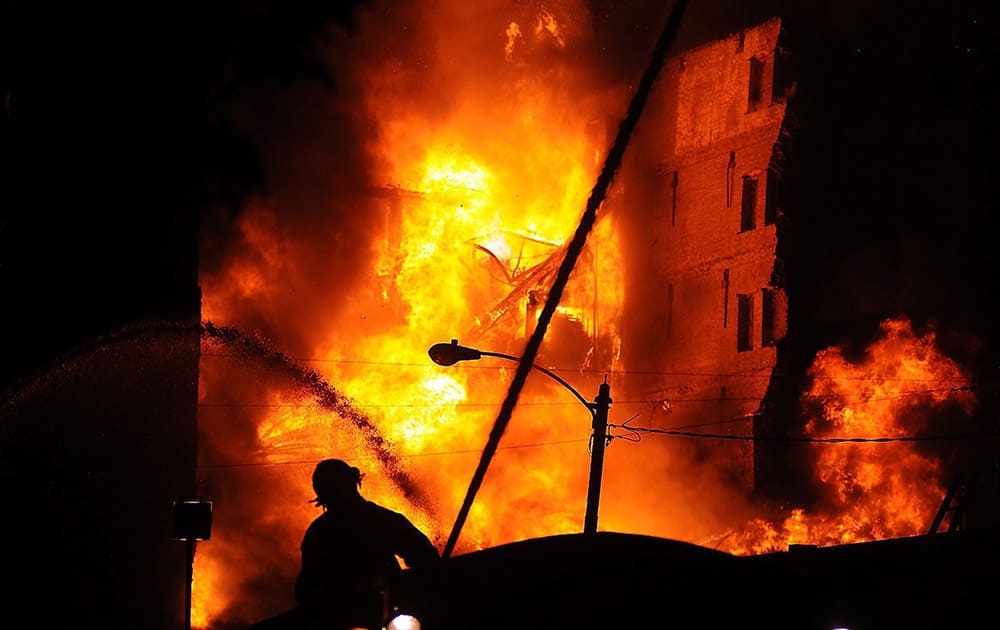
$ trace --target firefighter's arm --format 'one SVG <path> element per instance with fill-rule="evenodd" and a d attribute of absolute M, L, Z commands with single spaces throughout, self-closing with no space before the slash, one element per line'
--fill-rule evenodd
<path fill-rule="evenodd" d="M 404 561 L 408 567 L 415 568 L 428 565 L 440 559 L 440 554 L 428 537 L 404 517 L 401 514 L 396 526 L 397 553 Z"/>

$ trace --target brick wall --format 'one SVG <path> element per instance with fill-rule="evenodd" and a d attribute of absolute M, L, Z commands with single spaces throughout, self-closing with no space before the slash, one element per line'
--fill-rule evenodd
<path fill-rule="evenodd" d="M 626 300 L 622 357 L 626 372 L 643 373 L 643 378 L 630 378 L 623 386 L 632 399 L 652 401 L 647 418 L 663 428 L 719 422 L 700 430 L 736 434 L 750 434 L 750 419 L 766 390 L 775 359 L 774 343 L 785 331 L 783 289 L 771 285 L 776 259 L 777 233 L 773 212 L 766 213 L 770 169 L 781 166 L 774 150 L 786 113 L 783 99 L 772 99 L 772 79 L 781 21 L 774 19 L 745 31 L 683 53 L 669 60 L 649 107 L 654 110 L 640 129 L 634 158 L 626 167 L 620 211 L 626 255 Z M 751 488 L 753 481 L 751 442 L 718 443 L 717 452 L 730 461 L 731 473 Z M 744 188 L 756 186 L 756 194 L 744 199 Z M 764 299 L 772 307 L 765 318 Z M 751 72 L 757 73 L 755 86 L 751 87 Z"/>

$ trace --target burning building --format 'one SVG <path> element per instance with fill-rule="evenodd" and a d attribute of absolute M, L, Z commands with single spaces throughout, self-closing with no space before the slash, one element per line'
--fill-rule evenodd
<path fill-rule="evenodd" d="M 446 9 L 431 22 L 416 9 L 404 15 L 361 13 L 362 55 L 351 67 L 362 110 L 334 109 L 348 123 L 373 130 L 352 162 L 331 172 L 313 127 L 293 141 L 315 148 L 279 165 L 276 186 L 241 213 L 235 231 L 202 269 L 207 327 L 200 384 L 201 474 L 207 493 L 220 498 L 219 529 L 228 533 L 199 559 L 201 619 L 253 619 L 281 607 L 272 585 L 292 580 L 295 545 L 310 517 L 304 485 L 312 462 L 333 455 L 371 463 L 367 491 L 408 514 L 441 542 L 460 502 L 513 366 L 496 359 L 442 369 L 429 363 L 426 347 L 450 339 L 496 353 L 521 353 L 629 94 L 605 58 L 587 58 L 588 13 L 580 8 L 520 5 L 499 10 Z M 927 325 L 934 308 L 910 310 L 902 293 L 894 304 L 842 307 L 839 326 L 813 296 L 825 293 L 801 278 L 840 261 L 825 247 L 839 235 L 849 257 L 859 238 L 844 227 L 820 236 L 805 192 L 841 162 L 817 155 L 814 142 L 842 103 L 816 87 L 827 74 L 819 44 L 806 41 L 813 24 L 773 19 L 670 55 L 537 360 L 585 393 L 609 379 L 615 439 L 609 449 L 600 519 L 602 529 L 688 540 L 738 553 L 777 550 L 792 542 L 836 543 L 921 533 L 947 488 L 947 457 L 905 445 L 893 452 L 919 483 L 887 486 L 859 477 L 821 454 L 871 446 L 820 446 L 828 438 L 901 438 L 967 419 L 976 406 L 965 366 L 971 346 L 938 340 Z M 589 419 L 564 389 L 541 377 L 530 381 L 461 537 L 459 553 L 581 528 L 588 462 Z M 892 492 L 911 499 L 918 515 L 887 523 L 885 514 L 861 518 L 846 505 L 889 505 Z M 263 566 L 245 555 L 263 538 L 282 562 Z M 470 45 L 472 21 L 496 35 L 493 49 Z M 836 349 L 847 320 L 860 332 L 854 352 Z M 398 48 L 373 46 L 412 21 Z M 297 95 L 299 107 L 331 107 L 329 102 L 308 92 Z M 272 505 L 269 516 L 249 515 L 238 505 Z M 759 497 L 783 497 L 778 507 L 758 505 Z M 893 57 L 871 59 L 873 76 Z M 792 449 L 780 437 L 814 440 Z M 869 411 L 882 400 L 891 401 L 884 414 Z M 915 383 L 921 387 L 887 389 L 882 385 Z M 687 430 L 683 440 L 657 437 Z"/>
<path fill-rule="evenodd" d="M 124 222 L 145 233 L 123 245 L 98 225 L 107 247 L 80 246 L 71 233 L 54 246 L 74 258 L 54 291 L 61 303 L 20 292 L 7 332 L 60 330 L 63 314 L 139 296 L 148 308 L 117 313 L 113 328 L 151 316 L 184 322 L 150 337 L 121 335 L 75 361 L 71 388 L 52 377 L 3 405 L 11 486 L 44 445 L 49 471 L 13 495 L 26 501 L 59 489 L 49 530 L 77 543 L 73 576 L 101 575 L 66 613 L 121 628 L 137 617 L 169 625 L 181 594 L 183 550 L 167 539 L 168 501 L 193 486 L 196 375 L 198 490 L 216 502 L 214 539 L 198 548 L 193 625 L 231 628 L 290 606 L 298 542 L 311 517 L 309 471 L 323 456 L 347 457 L 366 470 L 364 494 L 403 512 L 441 543 L 462 498 L 514 366 L 497 357 L 443 369 L 428 361 L 427 347 L 454 338 L 481 349 L 517 355 L 522 351 L 629 98 L 663 12 L 658 3 L 517 3 L 410 4 L 376 2 L 358 12 L 356 30 L 333 38 L 323 52 L 335 91 L 296 81 L 275 87 L 246 68 L 226 67 L 221 110 L 260 155 L 268 183 L 253 195 L 178 191 L 151 223 Z M 991 251 L 988 136 L 981 128 L 986 108 L 985 32 L 973 6 L 947 8 L 948 34 L 881 8 L 842 7 L 839 20 L 794 6 L 780 19 L 731 17 L 740 27 L 701 29 L 671 52 L 536 361 L 590 397 L 606 377 L 611 387 L 613 434 L 600 512 L 601 530 L 652 534 L 744 555 L 784 549 L 790 543 L 829 545 L 922 533 L 969 452 L 939 442 L 841 445 L 822 439 L 987 434 L 995 405 L 983 384 L 995 377 L 995 255 Z M 460 554 L 582 529 L 591 419 L 563 387 L 539 375 L 530 379 L 459 541 Z M 189 231 L 170 209 L 204 204 L 200 259 L 189 247 L 149 247 L 149 232 Z M 164 177 L 106 184 L 122 209 L 170 187 Z M 48 156 L 37 123 L 17 144 L 22 154 L 45 166 Z M 127 174 L 173 173 L 201 141 L 146 169 L 130 164 Z M 81 171 L 67 190 L 94 192 L 114 169 Z M 200 354 L 195 337 L 195 265 L 203 292 Z M 195 107 L 167 99 L 161 121 Z M 106 480 L 150 479 L 143 494 Z M 55 194 L 45 167 L 31 188 Z M 80 200 L 65 192 L 44 205 L 74 207 Z M 85 267 L 93 249 L 106 251 L 107 264 Z M 83 443 L 99 457 L 62 457 Z M 82 508 L 81 519 L 59 519 L 64 505 Z M 111 289 L 73 293 L 94 278 Z M 158 525 L 134 532 L 127 514 Z M 976 519 L 990 522 L 989 500 L 980 500 Z M 193 123 L 178 138 L 197 136 L 207 128 Z M 149 146 L 175 146 L 165 130 Z M 16 89 L 5 112 L 23 112 Z M 101 144 L 87 132 L 77 147 Z M 246 22 L 267 33 L 257 13 Z M 76 580 L 61 591 L 78 597 Z M 173 265 L 173 279 L 154 273 Z"/>
<path fill-rule="evenodd" d="M 821 447 L 822 440 L 883 438 L 952 431 L 990 432 L 989 424 L 976 426 L 977 399 L 972 386 L 972 357 L 981 342 L 953 332 L 951 340 L 938 339 L 936 323 L 953 315 L 952 309 L 923 295 L 900 294 L 910 279 L 875 272 L 885 293 L 870 303 L 860 296 L 870 282 L 862 273 L 846 278 L 838 257 L 820 258 L 808 243 L 844 242 L 847 257 L 864 256 L 854 225 L 832 225 L 810 214 L 824 203 L 813 193 L 839 164 L 808 153 L 831 110 L 841 111 L 840 101 L 816 87 L 822 66 L 813 45 L 795 37 L 796 24 L 774 19 L 676 56 L 664 74 L 656 104 L 640 137 L 616 207 L 622 228 L 627 302 L 623 309 L 622 384 L 630 399 L 647 401 L 647 431 L 696 435 L 687 455 L 710 460 L 729 488 L 738 485 L 753 491 L 754 501 L 775 499 L 772 524 L 758 518 L 707 541 L 736 553 L 782 550 L 790 542 L 835 544 L 923 533 L 966 458 L 952 445 L 940 442 L 926 449 L 888 443 L 876 452 L 869 446 Z M 822 284 L 802 281 L 808 274 L 831 269 L 854 303 L 813 310 Z M 889 58 L 875 57 L 864 71 L 880 77 Z M 790 311 L 798 317 L 797 334 L 789 336 Z M 798 80 L 806 81 L 807 94 L 798 95 Z M 814 230 L 818 222 L 830 231 L 823 237 Z M 896 466 L 879 464 L 892 453 Z M 843 320 L 833 327 L 828 318 L 834 313 Z M 672 474 L 664 465 L 651 476 Z M 864 202 L 867 213 L 885 212 Z M 838 329 L 839 340 L 825 336 Z M 899 476 L 910 482 L 888 483 Z M 837 216 L 831 207 L 822 216 Z M 892 307 L 883 299 L 895 295 Z"/>
<path fill-rule="evenodd" d="M 430 344 L 456 337 L 467 345 L 517 355 L 527 336 L 625 100 L 613 84 L 586 79 L 569 60 L 582 35 L 578 14 L 523 5 L 494 19 L 503 44 L 459 65 L 447 51 L 463 45 L 448 25 L 472 18 L 460 10 L 409 34 L 408 45 L 427 59 L 420 73 L 385 51 L 357 64 L 372 122 L 381 132 L 370 146 L 360 186 L 334 173 L 337 194 L 312 201 L 367 209 L 348 243 L 339 224 L 313 211 L 311 222 L 290 221 L 280 190 L 243 212 L 231 255 L 203 270 L 206 320 L 261 332 L 278 345 L 215 327 L 207 340 L 201 374 L 202 477 L 221 502 L 277 504 L 281 518 L 256 519 L 253 530 L 220 513 L 220 528 L 232 534 L 203 555 L 200 567 L 205 615 L 294 570 L 294 547 L 278 541 L 296 539 L 310 516 L 305 504 L 295 502 L 310 463 L 333 453 L 373 462 L 369 491 L 408 512 L 440 541 L 468 481 L 508 373 L 501 360 L 445 370 L 429 365 L 424 352 Z M 945 405 L 944 416 L 967 417 L 973 408 L 968 373 L 935 348 L 942 344 L 921 325 L 934 309 L 912 310 L 921 331 L 913 333 L 903 316 L 912 309 L 869 305 L 863 345 L 886 365 L 853 368 L 855 355 L 837 364 L 829 319 L 808 330 L 818 292 L 801 278 L 820 267 L 818 242 L 803 191 L 830 170 L 810 147 L 839 101 L 817 102 L 817 47 L 803 41 L 804 24 L 774 19 L 670 56 L 614 188 L 569 287 L 538 361 L 587 392 L 607 375 L 614 395 L 613 423 L 664 431 L 692 429 L 702 437 L 668 442 L 647 434 L 641 446 L 615 441 L 609 451 L 600 526 L 716 545 L 734 551 L 770 550 L 791 542 L 841 542 L 920 533 L 922 516 L 891 528 L 877 518 L 844 525 L 846 510 L 801 492 L 832 479 L 832 495 L 857 498 L 878 484 L 822 471 L 839 469 L 818 455 L 760 441 L 772 437 L 904 437 L 936 423 L 801 425 L 812 418 L 878 417 L 841 404 L 839 416 L 804 412 L 800 404 L 859 398 L 864 406 L 884 399 L 919 403 L 888 409 L 890 418 L 923 416 L 918 405 Z M 463 551 L 580 528 L 586 469 L 586 418 L 566 392 L 543 380 L 530 386 L 463 535 Z M 335 291 L 316 279 L 313 234 L 329 234 L 353 252 L 351 273 L 339 273 Z M 925 452 L 914 462 L 922 515 L 940 501 L 948 481 L 941 459 Z M 263 534 L 288 561 L 277 575 L 250 566 L 240 579 L 227 572 Z M 799 511 L 769 513 L 753 507 L 748 490 L 765 497 L 780 486 L 803 499 Z M 820 384 L 861 382 L 907 383 L 923 383 L 919 391 L 870 388 L 859 393 Z M 267 606 L 242 600 L 228 615 L 260 616 Z M 926 370 L 912 373 L 905 358 L 913 355 Z M 826 523 L 840 533 L 831 539 L 812 521 Z M 880 487 L 912 498 L 917 489 Z M 826 363 L 812 363 L 829 347 Z M 495 123 L 484 134 L 484 115 Z"/>

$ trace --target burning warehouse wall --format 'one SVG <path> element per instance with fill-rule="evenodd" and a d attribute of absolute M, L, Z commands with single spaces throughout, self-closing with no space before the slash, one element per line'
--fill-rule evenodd
<path fill-rule="evenodd" d="M 991 329 L 974 307 L 982 296 L 974 287 L 983 270 L 971 262 L 991 255 L 980 238 L 968 261 L 952 257 L 941 243 L 978 222 L 985 207 L 985 178 L 971 183 L 965 166 L 947 166 L 925 154 L 942 173 L 939 190 L 923 199 L 910 187 L 896 200 L 885 199 L 886 190 L 898 190 L 900 173 L 885 166 L 904 150 L 906 133 L 918 126 L 933 146 L 963 145 L 972 155 L 982 155 L 984 145 L 966 145 L 975 134 L 962 116 L 976 85 L 975 41 L 968 17 L 964 53 L 943 54 L 937 37 L 916 56 L 953 84 L 956 99 L 930 119 L 916 108 L 889 124 L 877 99 L 854 99 L 860 92 L 897 100 L 919 80 L 898 70 L 908 52 L 861 32 L 852 51 L 829 49 L 831 42 L 809 40 L 814 30 L 794 14 L 790 20 L 774 20 L 680 55 L 660 108 L 662 118 L 647 129 L 624 195 L 636 219 L 626 240 L 626 295 L 640 293 L 625 309 L 624 371 L 645 373 L 647 380 L 632 398 L 647 399 L 654 426 L 703 434 L 689 447 L 695 458 L 714 459 L 723 475 L 752 489 L 765 518 L 730 532 L 720 544 L 732 552 L 780 550 L 789 542 L 833 544 L 926 532 L 948 486 L 976 487 L 964 504 L 976 525 L 996 523 L 995 447 L 939 439 L 915 447 L 896 444 L 831 448 L 802 442 L 829 439 L 996 433 L 993 419 L 979 410 L 984 391 L 973 386 L 973 374 L 986 383 L 996 376 L 981 353 Z M 940 225 L 940 208 L 963 203 L 960 227 Z M 859 131 L 848 136 L 855 152 L 841 145 L 844 127 Z M 653 344 L 654 353 L 630 353 L 628 349 Z M 701 64 L 688 83 L 700 89 L 685 90 L 685 74 Z M 879 176 L 866 190 L 859 182 Z M 932 273 L 924 256 L 940 266 Z"/>
<path fill-rule="evenodd" d="M 787 75 L 787 53 L 779 40 L 781 21 L 775 19 L 673 57 L 663 74 L 655 106 L 638 140 L 620 209 L 626 240 L 626 294 L 631 297 L 624 311 L 626 371 L 644 376 L 628 380 L 629 396 L 650 402 L 642 412 L 650 426 L 700 428 L 706 432 L 751 435 L 752 418 L 765 393 L 776 359 L 775 347 L 786 329 L 786 302 L 777 255 L 778 181 L 784 161 L 781 145 L 785 127 L 785 102 L 793 87 Z M 754 486 L 752 442 L 715 442 L 711 447 L 727 474 L 749 489 Z"/>

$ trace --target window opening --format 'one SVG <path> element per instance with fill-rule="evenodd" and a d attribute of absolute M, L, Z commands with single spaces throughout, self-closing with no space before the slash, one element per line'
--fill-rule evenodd
<path fill-rule="evenodd" d="M 738 318 L 737 341 L 737 348 L 738 352 L 744 352 L 752 349 L 751 331 L 752 327 L 753 296 L 746 294 L 738 294 Z"/>
<path fill-rule="evenodd" d="M 743 185 L 742 190 L 741 208 L 740 231 L 743 232 L 755 229 L 755 211 L 757 196 L 757 177 L 743 176 L 742 181 Z"/>
<path fill-rule="evenodd" d="M 774 290 L 766 288 L 762 290 L 762 330 L 761 341 L 762 347 L 774 346 L 776 341 L 776 323 L 775 319 L 776 315 L 775 292 Z"/>
<path fill-rule="evenodd" d="M 793 89 L 792 73 L 789 53 L 779 47 L 774 49 L 773 62 L 772 91 L 771 98 L 771 103 L 777 103 L 785 101 L 792 93 Z"/>
<path fill-rule="evenodd" d="M 762 101 L 763 88 L 764 60 L 755 57 L 750 59 L 750 64 L 748 94 L 748 112 L 753 112 L 760 108 Z"/>
<path fill-rule="evenodd" d="M 765 191 L 764 192 L 765 203 L 764 206 L 764 225 L 771 225 L 776 223 L 779 212 L 778 197 L 780 176 L 776 170 L 772 168 L 767 171 Z"/>
<path fill-rule="evenodd" d="M 736 155 L 735 151 L 731 151 L 727 165 L 726 176 L 726 207 L 728 208 L 732 206 L 732 199 L 734 184 L 734 177 L 736 161 Z"/>

